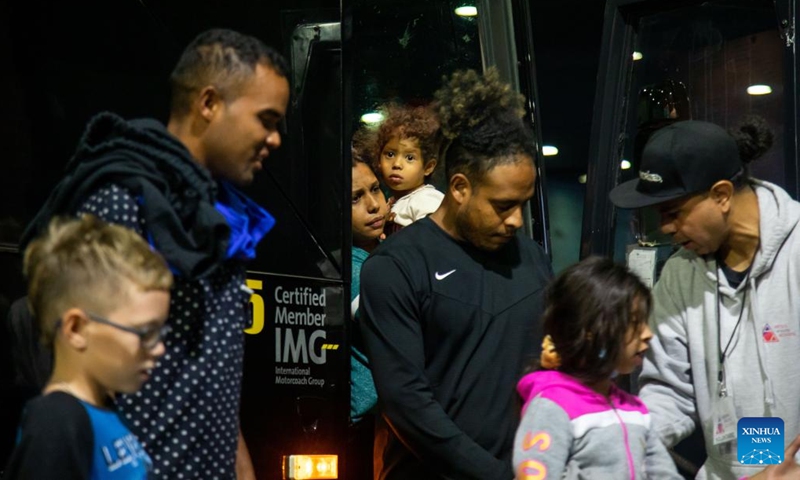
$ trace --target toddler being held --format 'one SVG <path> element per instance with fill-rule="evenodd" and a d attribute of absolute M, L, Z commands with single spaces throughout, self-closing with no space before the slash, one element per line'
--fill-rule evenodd
<path fill-rule="evenodd" d="M 373 147 L 375 162 L 374 166 L 392 195 L 389 199 L 391 223 L 387 225 L 387 234 L 394 232 L 434 212 L 439 207 L 444 195 L 428 182 L 436 167 L 441 143 L 438 118 L 432 108 L 421 106 L 410 106 L 390 103 L 380 109 L 384 119 L 375 133 Z"/>

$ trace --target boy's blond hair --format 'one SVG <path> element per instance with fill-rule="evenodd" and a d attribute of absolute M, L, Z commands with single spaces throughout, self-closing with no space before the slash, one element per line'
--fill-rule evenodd
<path fill-rule="evenodd" d="M 103 222 L 94 216 L 86 214 L 79 218 L 54 218 L 44 233 L 29 244 L 24 255 L 23 271 L 28 283 L 28 301 L 39 326 L 42 341 L 48 345 L 52 344 L 56 325 L 63 313 L 70 308 L 80 308 L 104 315 L 123 302 L 128 293 L 128 282 L 144 290 L 168 290 L 172 287 L 173 277 L 164 259 L 157 253 L 135 232 L 124 227 Z"/>

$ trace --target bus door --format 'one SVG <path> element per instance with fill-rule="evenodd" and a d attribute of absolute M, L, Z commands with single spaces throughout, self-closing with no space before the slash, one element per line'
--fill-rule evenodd
<path fill-rule="evenodd" d="M 797 59 L 795 51 L 795 1 L 730 1 L 726 0 L 694 1 L 609 0 L 606 7 L 602 49 L 595 101 L 586 197 L 584 210 L 581 258 L 593 254 L 612 256 L 618 261 L 625 262 L 652 286 L 666 260 L 677 248 L 659 232 L 659 215 L 652 209 L 637 211 L 615 209 L 608 199 L 608 193 L 615 185 L 637 177 L 642 146 L 654 131 L 676 121 L 693 119 L 712 122 L 727 128 L 735 127 L 747 115 L 757 115 L 765 119 L 775 134 L 774 146 L 752 168 L 754 176 L 781 185 L 796 199 L 799 191 L 797 156 Z M 702 436 L 697 432 L 671 452 L 683 474 L 692 479 L 705 458 Z M 633 374 L 627 387 L 634 392 L 638 389 Z"/>
<path fill-rule="evenodd" d="M 291 97 L 283 139 L 284 162 L 266 162 L 261 176 L 247 191 L 277 219 L 276 225 L 258 247 L 257 258 L 249 268 L 247 285 L 253 292 L 249 306 L 253 320 L 247 329 L 241 412 L 241 426 L 258 478 L 343 478 L 349 422 L 349 350 L 346 325 L 350 304 L 343 280 L 343 262 L 349 262 L 349 248 L 344 248 L 349 216 L 349 168 L 344 169 L 341 126 L 342 104 L 341 36 L 338 9 L 323 15 L 284 11 L 284 40 L 291 69 Z"/>

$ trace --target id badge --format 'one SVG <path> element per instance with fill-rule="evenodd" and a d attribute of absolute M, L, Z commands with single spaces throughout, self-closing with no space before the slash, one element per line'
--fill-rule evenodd
<path fill-rule="evenodd" d="M 736 438 L 736 429 L 737 423 L 734 404 L 731 396 L 724 396 L 717 399 L 712 408 L 712 415 L 714 432 L 713 441 L 714 445 L 720 445 Z"/>

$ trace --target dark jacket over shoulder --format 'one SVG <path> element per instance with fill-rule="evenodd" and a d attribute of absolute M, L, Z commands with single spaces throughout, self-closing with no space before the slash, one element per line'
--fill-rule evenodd
<path fill-rule="evenodd" d="M 127 122 L 119 116 L 105 112 L 97 115 L 89 122 L 74 156 L 66 167 L 66 174 L 23 234 L 20 250 L 45 229 L 54 215 L 73 215 L 87 198 L 106 185 L 115 184 L 127 190 L 141 202 L 144 219 L 149 227 L 148 238 L 176 272 L 188 278 L 206 277 L 222 264 L 226 257 L 230 231 L 224 217 L 215 207 L 217 187 L 209 172 L 195 161 L 188 150 L 157 121 L 150 119 L 138 119 Z"/>
<path fill-rule="evenodd" d="M 552 274 L 549 260 L 539 245 L 520 234 L 497 252 L 485 252 L 450 237 L 427 217 L 393 235 L 364 263 L 361 280 L 362 331 L 372 367 L 385 424 L 377 436 L 382 465 L 380 479 L 512 479 L 511 454 L 520 409 L 514 388 L 525 365 L 540 352 L 543 291 Z"/>

